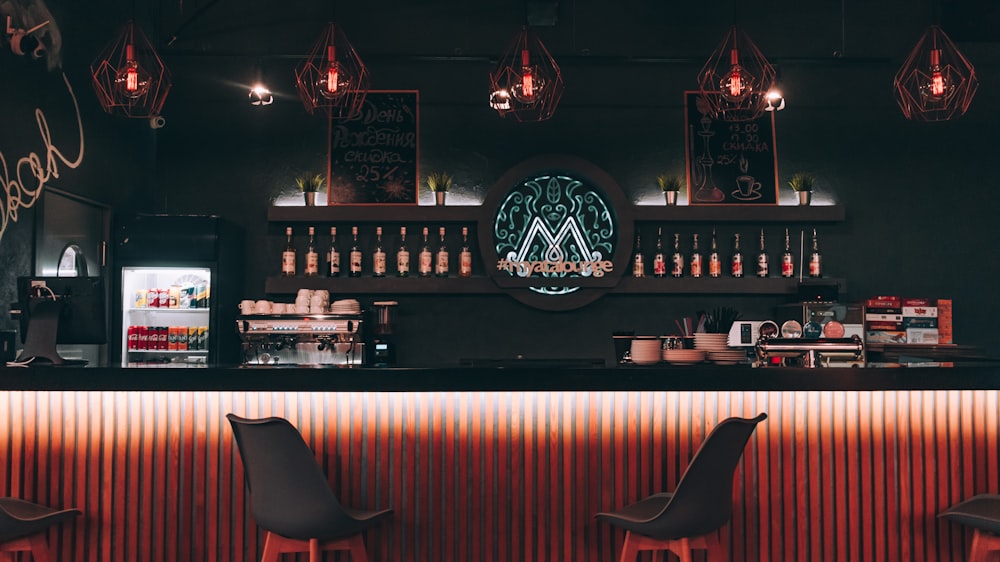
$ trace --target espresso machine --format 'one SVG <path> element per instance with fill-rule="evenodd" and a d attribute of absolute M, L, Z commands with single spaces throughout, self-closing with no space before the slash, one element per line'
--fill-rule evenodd
<path fill-rule="evenodd" d="M 238 331 L 242 340 L 242 360 L 244 365 L 294 366 L 322 366 L 355 367 L 364 366 L 366 361 L 366 348 L 363 338 L 363 318 L 360 311 L 356 314 L 278 315 L 256 315 L 243 317 L 237 321 Z"/>
<path fill-rule="evenodd" d="M 374 337 L 372 344 L 371 365 L 377 367 L 392 366 L 396 364 L 396 357 L 395 346 L 391 340 L 395 328 L 398 305 L 398 301 L 377 301 L 372 303 L 372 309 L 374 329 Z"/>

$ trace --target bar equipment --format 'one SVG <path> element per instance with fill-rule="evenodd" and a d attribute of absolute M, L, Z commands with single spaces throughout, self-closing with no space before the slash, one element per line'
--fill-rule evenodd
<path fill-rule="evenodd" d="M 374 332 L 376 337 L 373 341 L 372 366 L 390 366 L 396 363 L 395 348 L 392 338 L 395 329 L 398 306 L 398 301 L 377 301 L 372 303 L 372 312 L 374 320 Z"/>
<path fill-rule="evenodd" d="M 760 338 L 755 347 L 757 361 L 755 366 L 779 365 L 784 366 L 798 366 L 810 368 L 816 368 L 836 362 L 842 365 L 846 362 L 855 366 L 863 366 L 864 356 L 864 342 L 856 335 L 849 338 Z M 775 357 L 781 361 L 772 362 Z"/>
<path fill-rule="evenodd" d="M 241 317 L 236 323 L 238 332 L 242 341 L 242 364 L 248 366 L 299 366 L 306 365 L 352 367 L 365 365 L 365 344 L 363 340 L 363 318 L 360 311 L 356 314 L 276 315 L 257 315 Z"/>

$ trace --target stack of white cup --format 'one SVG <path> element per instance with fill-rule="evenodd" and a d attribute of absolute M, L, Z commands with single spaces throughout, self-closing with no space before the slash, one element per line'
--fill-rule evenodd
<path fill-rule="evenodd" d="M 296 314 L 322 314 L 326 313 L 329 306 L 329 292 L 325 290 L 318 290 L 300 289 L 297 294 L 294 306 Z"/>

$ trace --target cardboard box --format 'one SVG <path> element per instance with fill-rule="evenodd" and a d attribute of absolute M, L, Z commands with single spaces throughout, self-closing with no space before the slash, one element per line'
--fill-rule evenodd
<path fill-rule="evenodd" d="M 906 343 L 911 344 L 939 344 L 939 331 L 935 328 L 911 328 L 906 330 Z"/>
<path fill-rule="evenodd" d="M 897 296 L 878 296 L 867 299 L 866 304 L 867 308 L 901 308 L 901 298 Z"/>
<path fill-rule="evenodd" d="M 928 306 L 923 306 L 909 307 L 905 306 L 901 308 L 903 317 L 921 317 L 936 318 L 938 315 L 938 308 L 935 306 L 932 307 Z"/>
<path fill-rule="evenodd" d="M 866 321 L 865 326 L 865 330 L 878 331 L 905 331 L 905 329 L 902 322 L 892 322 Z"/>
<path fill-rule="evenodd" d="M 874 321 L 879 322 L 902 322 L 904 316 L 901 314 L 881 314 L 869 312 L 866 312 L 865 317 L 866 322 Z"/>
<path fill-rule="evenodd" d="M 937 299 L 938 315 L 939 344 L 950 344 L 954 343 L 952 329 L 953 329 L 952 318 L 952 299 Z"/>
<path fill-rule="evenodd" d="M 938 324 L 939 318 L 923 317 L 904 317 L 902 321 L 902 325 L 904 329 L 909 328 L 938 328 Z"/>
<path fill-rule="evenodd" d="M 875 330 L 877 331 L 868 330 L 866 333 L 866 342 L 871 343 L 906 343 L 907 336 L 905 331 L 885 331 Z"/>
<path fill-rule="evenodd" d="M 902 298 L 902 307 L 917 307 L 921 306 L 925 307 L 932 306 L 937 306 L 937 299 L 921 298 Z"/>

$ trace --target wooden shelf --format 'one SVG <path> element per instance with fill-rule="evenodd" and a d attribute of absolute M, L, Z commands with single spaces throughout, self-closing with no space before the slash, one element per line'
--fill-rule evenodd
<path fill-rule="evenodd" d="M 477 222 L 483 213 L 482 206 L 378 205 L 336 205 L 311 207 L 301 206 L 273 206 L 268 209 L 268 221 L 272 223 L 325 223 L 420 222 L 437 224 L 444 222 Z M 763 223 L 826 223 L 843 221 L 847 215 L 842 205 L 810 206 L 749 206 L 727 205 L 670 206 L 662 205 L 634 205 L 629 210 L 636 221 L 707 222 L 721 223 L 728 222 Z"/>
<path fill-rule="evenodd" d="M 369 276 L 356 278 L 346 277 L 331 278 L 321 277 L 270 277 L 265 280 L 265 291 L 269 294 L 294 294 L 300 289 L 326 289 L 337 295 L 430 294 L 500 294 L 508 292 L 512 288 L 499 288 L 489 277 L 449 278 L 392 277 L 376 278 Z M 794 278 L 758 278 L 754 277 L 738 278 L 640 278 L 624 277 L 616 287 L 609 289 L 610 294 L 670 294 L 790 295 L 798 293 L 799 281 Z M 514 288 L 559 284 L 532 279 Z M 843 279 L 823 278 L 821 282 L 838 284 L 842 293 L 847 289 Z"/>

